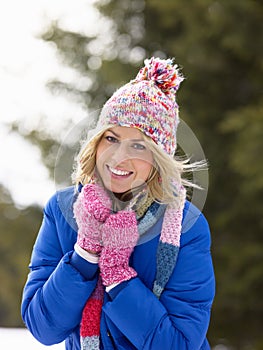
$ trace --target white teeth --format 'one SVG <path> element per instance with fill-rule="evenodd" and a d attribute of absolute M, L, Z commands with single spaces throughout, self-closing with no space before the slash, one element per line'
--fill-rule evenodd
<path fill-rule="evenodd" d="M 116 169 L 109 167 L 109 170 L 114 174 L 122 176 L 127 175 L 131 172 L 124 171 L 117 169 Z"/>

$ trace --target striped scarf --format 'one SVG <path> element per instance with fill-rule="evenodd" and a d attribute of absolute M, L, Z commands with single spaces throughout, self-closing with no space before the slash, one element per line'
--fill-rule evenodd
<path fill-rule="evenodd" d="M 138 221 L 138 231 L 141 238 L 162 216 L 164 216 L 160 238 L 157 250 L 157 271 L 155 280 L 153 286 L 153 293 L 159 298 L 175 267 L 179 250 L 182 223 L 183 211 L 186 195 L 185 189 L 182 186 L 178 197 L 179 202 L 174 208 L 171 204 L 167 206 L 154 202 L 151 204 L 144 215 Z M 80 328 L 81 350 L 100 350 L 100 320 L 103 301 L 104 289 L 100 276 L 99 278 L 96 287 L 87 302 L 84 308 Z"/>

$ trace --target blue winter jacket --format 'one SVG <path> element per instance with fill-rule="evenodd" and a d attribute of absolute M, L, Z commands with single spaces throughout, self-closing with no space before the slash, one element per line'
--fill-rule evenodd
<path fill-rule="evenodd" d="M 214 274 L 210 251 L 210 232 L 206 219 L 200 211 L 187 201 L 185 205 L 180 249 L 176 266 L 159 300 L 152 292 L 156 271 L 156 252 L 162 225 L 162 218 L 141 238 L 131 257 L 130 264 L 138 273 L 137 277 L 114 288 L 109 293 L 105 292 L 101 323 L 101 349 L 136 350 L 205 350 L 210 349 L 206 336 L 209 324 L 211 307 L 214 296 Z M 39 342 L 49 345 L 65 341 L 66 350 L 80 350 L 79 326 L 83 309 L 96 284 L 98 276 L 98 265 L 87 262 L 73 250 L 77 237 L 77 228 L 73 216 L 72 207 L 75 197 L 74 187 L 57 192 L 45 206 L 43 221 L 32 252 L 29 275 L 24 288 L 21 307 L 22 317 L 27 327 Z"/>

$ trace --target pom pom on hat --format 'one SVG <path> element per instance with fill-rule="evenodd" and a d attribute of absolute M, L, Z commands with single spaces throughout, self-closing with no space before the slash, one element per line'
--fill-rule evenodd
<path fill-rule="evenodd" d="M 144 60 L 145 66 L 141 68 L 134 81 L 152 80 L 163 92 L 167 94 L 174 93 L 179 89 L 180 84 L 184 79 L 177 69 L 177 64 L 173 65 L 173 59 L 162 60 L 158 58 L 154 58 Z"/>
<path fill-rule="evenodd" d="M 179 72 L 178 67 L 171 58 L 166 60 L 153 57 L 144 61 L 144 67 L 142 67 L 135 78 L 117 90 L 105 104 L 99 117 L 98 128 L 102 128 L 114 126 L 124 126 L 137 128 L 150 138 L 167 153 L 173 155 L 176 149 L 176 133 L 179 120 L 179 107 L 176 101 L 176 93 L 180 85 L 184 78 Z"/>

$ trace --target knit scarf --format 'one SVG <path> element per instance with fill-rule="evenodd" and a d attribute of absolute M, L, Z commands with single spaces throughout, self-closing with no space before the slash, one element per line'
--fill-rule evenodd
<path fill-rule="evenodd" d="M 153 202 L 146 211 L 144 215 L 138 221 L 138 231 L 141 238 L 159 219 L 163 215 L 164 215 L 161 233 L 157 251 L 157 271 L 153 287 L 153 293 L 159 298 L 175 267 L 179 250 L 182 223 L 183 211 L 186 195 L 185 189 L 181 187 L 178 193 L 177 199 L 178 201 L 175 206 L 171 205 L 162 205 L 156 202 Z M 81 350 L 100 350 L 100 321 L 103 302 L 104 289 L 100 276 L 99 278 L 96 287 L 87 302 L 84 308 L 80 328 L 80 332 Z"/>

